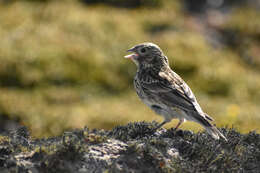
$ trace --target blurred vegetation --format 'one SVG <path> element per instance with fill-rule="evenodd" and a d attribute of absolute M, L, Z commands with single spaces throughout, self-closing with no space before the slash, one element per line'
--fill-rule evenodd
<path fill-rule="evenodd" d="M 182 1 L 153 1 L 152 5 L 147 5 L 148 1 L 121 1 L 126 3 L 133 2 L 132 9 L 107 6 L 120 1 L 95 1 L 97 4 L 88 4 L 94 1 L 63 1 L 47 0 L 42 3 L 33 3 L 27 0 L 22 1 L 0 1 L 0 118 L 6 120 L 15 120 L 20 124 L 26 125 L 34 136 L 56 135 L 61 133 L 66 129 L 87 126 L 91 128 L 100 128 L 109 129 L 119 124 L 125 124 L 131 121 L 151 120 L 162 121 L 162 118 L 156 115 L 137 99 L 132 83 L 136 68 L 133 63 L 123 58 L 128 48 L 140 42 L 153 42 L 159 45 L 168 57 L 172 68 L 190 85 L 203 109 L 216 120 L 217 126 L 234 126 L 242 132 L 253 130 L 259 131 L 260 115 L 260 69 L 260 14 L 259 10 L 246 6 L 239 6 L 233 9 L 224 17 L 214 11 L 210 13 L 201 21 L 183 10 Z M 201 126 L 189 122 L 181 126 L 185 129 L 199 130 Z M 164 127 L 173 127 L 177 121 L 173 121 Z"/>

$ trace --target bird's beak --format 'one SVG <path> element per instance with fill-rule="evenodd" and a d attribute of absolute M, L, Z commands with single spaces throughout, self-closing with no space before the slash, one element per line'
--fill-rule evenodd
<path fill-rule="evenodd" d="M 134 46 L 133 48 L 127 50 L 127 52 L 134 52 L 135 50 Z"/>
<path fill-rule="evenodd" d="M 133 59 L 137 58 L 138 56 L 137 52 L 136 54 L 135 52 L 135 48 L 130 48 L 132 49 L 128 49 L 127 52 L 132 52 L 134 53 L 124 56 L 124 57 L 128 59 L 128 58 Z"/>
<path fill-rule="evenodd" d="M 133 59 L 139 56 L 135 53 L 132 54 L 130 54 L 123 57 L 128 59 L 131 58 L 129 59 Z"/>

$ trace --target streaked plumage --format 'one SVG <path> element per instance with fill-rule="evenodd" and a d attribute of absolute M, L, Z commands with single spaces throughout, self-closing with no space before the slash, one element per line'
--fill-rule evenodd
<path fill-rule="evenodd" d="M 133 52 L 133 54 L 125 56 L 125 58 L 129 58 L 133 60 L 137 66 L 137 71 L 136 75 L 134 79 L 134 85 L 137 93 L 141 100 L 154 111 L 158 114 L 163 116 L 165 120 L 157 127 L 159 128 L 165 124 L 173 119 L 179 119 L 180 121 L 176 127 L 176 130 L 180 124 L 186 120 L 194 121 L 202 125 L 206 130 L 213 138 L 218 139 L 221 137 L 226 140 L 225 136 L 214 126 L 209 122 L 213 120 L 210 116 L 203 112 L 194 95 L 188 85 L 183 81 L 179 75 L 172 71 L 169 65 L 167 57 L 166 57 L 158 46 L 152 43 L 142 43 L 128 50 L 129 52 Z"/>

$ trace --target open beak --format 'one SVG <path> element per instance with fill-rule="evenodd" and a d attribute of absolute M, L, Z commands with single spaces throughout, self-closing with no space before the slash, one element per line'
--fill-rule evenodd
<path fill-rule="evenodd" d="M 124 58 L 128 59 L 131 58 L 129 59 L 133 59 L 139 56 L 135 53 L 134 53 L 132 54 L 131 54 L 124 56 Z"/>
<path fill-rule="evenodd" d="M 139 54 L 135 53 L 135 49 L 133 48 L 130 49 L 126 51 L 128 52 L 132 52 L 134 53 L 124 56 L 124 57 L 128 59 L 128 58 L 133 59 L 138 57 L 138 55 Z"/>

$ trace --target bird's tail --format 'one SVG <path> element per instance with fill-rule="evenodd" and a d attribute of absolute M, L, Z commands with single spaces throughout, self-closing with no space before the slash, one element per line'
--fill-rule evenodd
<path fill-rule="evenodd" d="M 213 138 L 218 140 L 220 137 L 223 138 L 226 142 L 227 140 L 227 138 L 213 125 L 208 121 L 210 120 L 214 120 L 211 117 L 206 114 L 206 117 L 205 115 L 203 116 L 197 113 L 193 113 L 193 115 L 194 121 L 195 121 L 202 125 L 206 130 Z"/>

